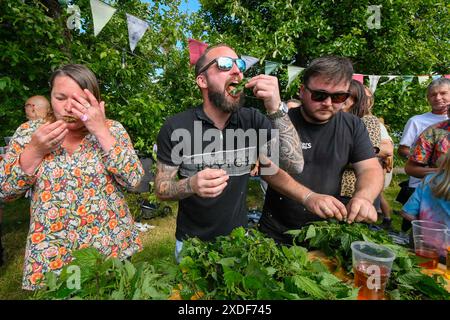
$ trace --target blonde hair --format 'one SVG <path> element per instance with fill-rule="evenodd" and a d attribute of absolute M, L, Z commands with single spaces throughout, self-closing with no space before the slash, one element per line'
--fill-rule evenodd
<path fill-rule="evenodd" d="M 450 150 L 448 150 L 441 163 L 437 172 L 430 181 L 430 188 L 433 194 L 436 198 L 440 198 L 450 202 Z"/>

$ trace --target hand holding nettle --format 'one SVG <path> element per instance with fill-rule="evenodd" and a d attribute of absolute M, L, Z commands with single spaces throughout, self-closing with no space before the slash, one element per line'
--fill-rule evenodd
<path fill-rule="evenodd" d="M 279 107 L 281 100 L 279 90 L 278 81 L 277 77 L 272 76 L 268 75 L 259 75 L 250 79 L 245 86 L 247 88 L 251 88 L 256 98 L 262 99 L 264 103 L 266 110 L 269 114 L 277 111 Z"/>
<path fill-rule="evenodd" d="M 40 157 L 43 157 L 60 146 L 64 140 L 65 137 L 68 132 L 67 128 L 67 124 L 61 120 L 51 123 L 46 123 L 42 125 L 32 134 L 30 142 L 28 146 L 33 152 Z"/>

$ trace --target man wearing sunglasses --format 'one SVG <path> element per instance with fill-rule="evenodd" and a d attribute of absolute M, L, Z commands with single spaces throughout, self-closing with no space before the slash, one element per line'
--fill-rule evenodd
<path fill-rule="evenodd" d="M 299 92 L 302 102 L 302 106 L 290 110 L 288 115 L 301 139 L 304 159 L 304 168 L 302 173 L 292 175 L 307 191 L 301 204 L 285 197 L 269 186 L 260 223 L 260 230 L 272 237 L 278 242 L 292 243 L 292 237 L 284 233 L 288 230 L 297 229 L 312 221 L 320 220 L 324 216 L 328 218 L 340 216 L 346 217 L 347 222 L 375 222 L 378 216 L 372 203 L 381 191 L 383 184 L 383 171 L 376 157 L 367 130 L 360 118 L 348 113 L 340 112 L 343 104 L 349 96 L 349 87 L 353 72 L 351 62 L 346 58 L 330 56 L 315 59 L 304 72 L 302 85 Z M 340 197 L 340 184 L 343 171 L 350 162 L 353 166 L 357 178 L 355 194 L 349 201 Z"/>
<path fill-rule="evenodd" d="M 201 91 L 203 102 L 200 106 L 175 115 L 165 122 L 158 135 L 157 173 L 155 179 L 155 192 L 160 200 L 179 200 L 176 233 L 176 253 L 177 259 L 183 240 L 189 237 L 198 237 L 203 240 L 211 240 L 220 235 L 228 235 L 235 227 L 246 226 L 248 222 L 246 202 L 247 188 L 251 167 L 248 163 L 243 163 L 238 159 L 224 163 L 206 163 L 206 159 L 223 151 L 212 151 L 208 149 L 211 138 L 207 139 L 195 135 L 196 131 L 214 134 L 218 133 L 219 144 L 227 154 L 253 148 L 261 149 L 260 140 L 253 144 L 245 139 L 236 139 L 246 143 L 243 148 L 228 145 L 230 132 L 268 132 L 272 129 L 271 121 L 256 109 L 244 107 L 244 93 L 234 90 L 240 86 L 246 66 L 244 61 L 229 46 L 221 44 L 207 49 L 195 66 L 196 82 Z M 279 161 L 293 173 L 300 173 L 303 167 L 303 160 L 299 137 L 295 133 L 295 129 L 287 116 L 287 106 L 281 102 L 277 77 L 265 75 L 259 75 L 248 80 L 245 86 L 251 89 L 256 98 L 261 99 L 272 121 L 279 129 L 279 140 L 276 147 L 289 148 L 292 152 L 280 155 Z M 266 158 L 259 158 L 262 171 L 271 173 L 262 176 L 267 182 L 288 196 L 301 201 L 306 193 L 303 187 L 299 184 L 287 173 L 276 166 Z M 273 137 L 269 135 L 266 142 L 271 142 Z M 289 141 L 285 141 L 284 137 L 290 137 Z M 178 149 L 181 143 L 183 148 Z"/>

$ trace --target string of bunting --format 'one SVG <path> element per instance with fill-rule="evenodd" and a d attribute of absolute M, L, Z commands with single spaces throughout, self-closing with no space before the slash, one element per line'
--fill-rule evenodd
<path fill-rule="evenodd" d="M 404 82 L 402 90 L 403 92 L 416 76 L 420 84 L 425 82 L 432 78 L 433 80 L 441 77 L 450 78 L 450 74 L 446 75 L 378 75 L 356 74 L 352 75 L 354 79 L 364 84 L 364 77 L 368 77 L 369 81 L 369 87 L 374 93 L 381 77 L 387 77 L 388 79 L 379 85 L 383 85 L 396 78 L 402 78 Z M 189 39 L 190 62 L 193 66 L 208 46 L 206 43 L 193 39 Z M 287 65 L 288 79 L 287 89 L 291 85 L 294 80 L 300 75 L 305 68 L 293 65 Z M 277 70 L 282 64 L 280 63 L 266 60 L 264 68 L 266 74 L 271 74 Z M 259 59 L 251 56 L 242 55 L 241 58 L 246 61 L 247 66 L 247 70 L 259 61 Z"/>
<path fill-rule="evenodd" d="M 372 92 L 375 92 L 381 77 L 389 78 L 379 85 L 383 85 L 396 78 L 402 78 L 404 82 L 402 90 L 404 91 L 409 84 L 417 77 L 418 81 L 422 84 L 432 78 L 433 80 L 441 77 L 450 78 L 450 75 L 377 75 L 355 74 L 352 77 L 363 84 L 365 76 L 369 78 L 369 86 Z M 97 36 L 114 15 L 117 9 L 99 0 L 90 0 L 94 29 L 94 36 Z M 126 13 L 130 49 L 134 56 L 134 51 L 138 43 L 143 37 L 149 26 L 147 22 L 130 14 Z M 191 65 L 195 64 L 204 51 L 209 46 L 205 43 L 194 39 L 188 39 L 188 45 Z M 81 30 L 80 16 L 80 9 L 74 5 L 69 5 L 67 9 L 67 13 L 73 13 L 69 18 L 66 25 L 71 29 L 77 28 Z M 288 77 L 288 82 L 287 87 L 290 87 L 292 83 L 302 72 L 306 68 L 292 65 L 287 65 Z M 265 60 L 265 74 L 272 74 L 282 63 Z M 260 59 L 250 56 L 244 55 L 240 57 L 246 62 L 247 70 L 257 63 Z M 122 63 L 123 68 L 125 65 L 125 55 L 123 52 Z"/>
<path fill-rule="evenodd" d="M 99 0 L 90 0 L 91 13 L 93 18 L 94 36 L 98 35 L 110 20 L 117 10 L 117 9 Z M 127 24 L 130 48 L 132 53 L 133 53 L 138 43 L 143 37 L 150 25 L 144 20 L 138 18 L 130 14 L 126 13 Z M 72 15 L 67 19 L 67 27 L 70 29 L 77 29 L 81 30 L 81 16 L 79 7 L 75 5 L 68 5 L 67 12 Z"/>

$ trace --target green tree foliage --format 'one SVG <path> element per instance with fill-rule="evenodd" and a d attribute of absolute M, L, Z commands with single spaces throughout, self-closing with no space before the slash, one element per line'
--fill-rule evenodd
<path fill-rule="evenodd" d="M 137 149 L 149 154 L 160 127 L 167 116 L 190 107 L 200 102 L 200 96 L 195 84 L 193 72 L 189 65 L 187 38 L 191 37 L 210 43 L 225 42 L 235 47 L 239 53 L 261 58 L 260 71 L 266 59 L 284 64 L 276 71 L 284 99 L 295 96 L 299 83 L 298 79 L 287 89 L 287 65 L 291 63 L 304 67 L 314 58 L 327 54 L 337 54 L 351 57 L 357 73 L 385 75 L 449 74 L 450 48 L 449 36 L 450 24 L 449 5 L 442 0 L 380 0 L 376 3 L 381 6 L 380 29 L 369 28 L 367 23 L 372 13 L 367 11 L 370 1 L 330 0 L 200 0 L 202 7 L 198 13 L 190 15 L 179 11 L 181 0 L 166 0 L 143 3 L 138 0 L 108 1 L 118 11 L 96 38 L 93 34 L 93 23 L 89 0 L 74 0 L 70 2 L 81 8 L 82 31 L 69 30 L 65 24 L 69 15 L 63 1 L 51 0 L 30 1 L 9 0 L 0 2 L 0 136 L 11 135 L 25 117 L 23 105 L 27 97 L 37 94 L 49 95 L 48 78 L 54 69 L 67 62 L 87 64 L 96 74 L 101 83 L 102 95 L 107 104 L 107 116 L 122 122 L 130 134 Z M 405 89 L 400 78 L 379 86 L 375 95 L 376 101 L 374 113 L 384 118 L 393 133 L 400 134 L 407 119 L 413 115 L 429 110 L 425 96 L 425 85 L 419 85 L 416 80 Z M 129 48 L 125 12 L 147 21 L 150 26 L 132 54 Z M 125 55 L 125 67 L 121 63 Z"/>
<path fill-rule="evenodd" d="M 381 0 L 377 1 L 329 0 L 262 0 L 200 0 L 203 9 L 198 13 L 208 28 L 208 39 L 211 43 L 224 42 L 231 44 L 242 54 L 251 55 L 264 60 L 276 61 L 285 65 L 293 63 L 304 68 L 313 59 L 322 55 L 333 54 L 350 57 L 354 64 L 355 72 L 365 74 L 390 75 L 450 74 L 450 19 L 448 2 L 437 0 Z M 404 90 L 402 80 L 398 79 L 377 88 L 374 113 L 385 118 L 386 122 L 394 132 L 401 134 L 404 125 L 409 117 L 428 110 L 425 94 L 425 86 L 419 86 L 416 79 L 411 86 Z M 298 84 L 285 89 L 287 82 L 287 72 L 285 67 L 278 71 L 284 98 L 295 96 Z M 368 11 L 369 5 L 380 5 L 380 28 L 370 28 L 367 22 L 373 22 L 373 11 Z M 381 83 L 388 78 L 381 78 Z"/>
<path fill-rule="evenodd" d="M 93 34 L 93 20 L 89 0 L 71 1 L 80 7 L 82 27 L 81 31 L 67 29 L 66 22 L 70 14 L 66 12 L 66 6 L 59 4 L 57 0 L 43 1 L 27 1 L 13 0 L 0 2 L 0 39 L 0 106 L 0 135 L 4 136 L 11 135 L 21 122 L 25 121 L 23 106 L 25 100 L 31 95 L 42 94 L 49 96 L 48 80 L 53 70 L 64 63 L 82 63 L 90 67 L 97 76 L 101 85 L 102 97 L 106 102 L 107 116 L 120 121 L 128 130 L 137 149 L 145 153 L 149 153 L 165 117 L 186 108 L 200 101 L 192 89 L 194 82 L 189 67 L 188 51 L 183 49 L 187 42 L 188 27 L 191 23 L 188 15 L 179 12 L 180 0 L 157 1 L 150 4 L 134 0 L 112 1 L 108 2 L 118 10 L 96 38 Z M 127 26 L 125 13 L 131 14 L 148 22 L 150 26 L 132 54 L 129 47 Z"/>

